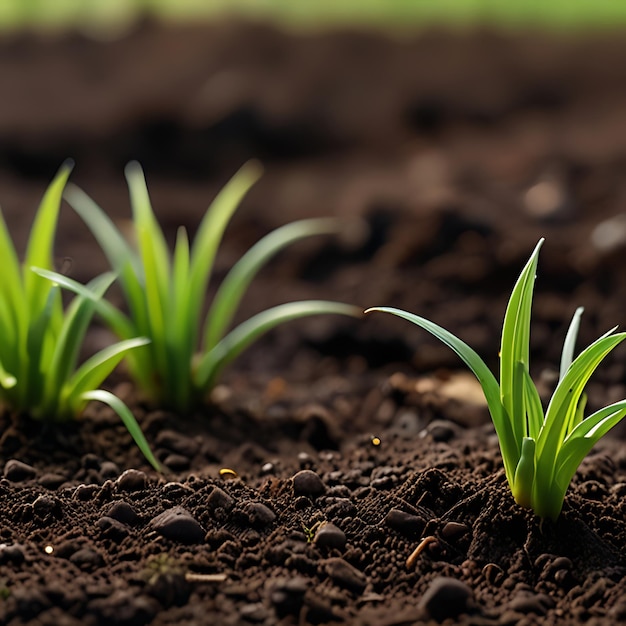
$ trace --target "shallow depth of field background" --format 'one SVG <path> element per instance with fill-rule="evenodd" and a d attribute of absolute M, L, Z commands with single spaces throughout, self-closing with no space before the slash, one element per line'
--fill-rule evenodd
<path fill-rule="evenodd" d="M 228 16 L 269 19 L 294 27 L 308 27 L 346 25 L 368 25 L 380 28 L 403 30 L 442 24 L 458 26 L 495 25 L 504 27 L 569 29 L 584 30 L 600 27 L 613 27 L 626 21 L 626 3 L 616 0 L 597 0 L 593 2 L 582 0 L 444 0 L 173 0 L 20 0 L 4 0 L 0 5 L 0 27 L 7 29 L 35 26 L 54 27 L 73 25 L 102 31 L 120 29 L 142 17 L 153 16 L 162 19 L 190 20 Z"/>

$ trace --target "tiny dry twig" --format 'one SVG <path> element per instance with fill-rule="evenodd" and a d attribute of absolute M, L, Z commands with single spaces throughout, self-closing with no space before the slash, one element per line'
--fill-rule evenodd
<path fill-rule="evenodd" d="M 185 580 L 188 582 L 195 582 L 216 583 L 223 582 L 227 580 L 227 574 L 204 574 L 188 572 L 185 575 Z"/>

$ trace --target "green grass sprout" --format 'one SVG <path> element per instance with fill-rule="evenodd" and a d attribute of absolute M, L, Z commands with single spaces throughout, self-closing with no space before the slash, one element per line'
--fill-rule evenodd
<path fill-rule="evenodd" d="M 59 422 L 76 419 L 91 400 L 103 402 L 117 412 L 136 443 L 151 464 L 158 469 L 159 465 L 133 415 L 120 399 L 108 391 L 98 388 L 124 356 L 148 343 L 147 339 L 136 336 L 103 349 L 78 366 L 79 353 L 89 324 L 102 297 L 115 278 L 113 273 L 106 273 L 92 280 L 64 311 L 59 285 L 31 271 L 34 265 L 50 272 L 53 265 L 53 245 L 61 199 L 72 166 L 69 162 L 64 164 L 46 192 L 38 210 L 29 237 L 24 262 L 20 263 L 4 219 L 0 211 L 0 264 L 3 273 L 0 287 L 0 404 L 12 411 L 26 413 L 37 420 Z"/>
<path fill-rule="evenodd" d="M 407 320 L 425 329 L 452 349 L 474 373 L 482 387 L 499 441 L 506 475 L 516 503 L 533 510 L 541 518 L 557 519 L 561 511 L 567 489 L 579 465 L 595 444 L 626 415 L 626 399 L 609 405 L 584 418 L 586 399 L 584 388 L 604 357 L 626 338 L 626 333 L 615 333 L 616 327 L 603 335 L 574 358 L 574 349 L 583 308 L 575 312 L 564 342 L 560 367 L 560 379 L 544 413 L 540 396 L 529 374 L 529 348 L 531 307 L 537 264 L 543 238 L 537 245 L 513 289 L 505 315 L 501 339 L 499 384 L 485 363 L 472 348 L 443 328 L 426 319 L 399 309 L 384 307 L 369 308 L 366 313 L 376 311 L 387 312 Z"/>
<path fill-rule="evenodd" d="M 308 219 L 292 223 L 277 229 L 260 240 L 234 265 L 223 281 L 203 321 L 203 305 L 215 257 L 226 226 L 243 197 L 260 176 L 261 170 L 259 163 L 249 161 L 220 192 L 203 217 L 192 245 L 183 226 L 178 229 L 174 252 L 170 255 L 163 233 L 153 213 L 143 172 L 137 163 L 130 163 L 125 170 L 131 198 L 136 251 L 125 239 L 106 213 L 78 188 L 69 186 L 64 196 L 86 223 L 98 241 L 118 278 L 126 300 L 127 311 L 123 312 L 104 300 L 98 303 L 98 313 L 122 341 L 141 336 L 150 338 L 150 344 L 127 354 L 130 373 L 149 400 L 184 413 L 201 403 L 215 383 L 223 368 L 263 333 L 284 322 L 309 315 L 326 313 L 360 316 L 359 309 L 350 305 L 320 300 L 293 302 L 276 306 L 256 315 L 229 331 L 235 312 L 250 282 L 265 263 L 280 250 L 302 238 L 314 235 L 337 232 L 337 222 L 330 219 Z M 69 278 L 47 271 L 40 274 L 79 294 L 85 294 L 85 288 Z"/>

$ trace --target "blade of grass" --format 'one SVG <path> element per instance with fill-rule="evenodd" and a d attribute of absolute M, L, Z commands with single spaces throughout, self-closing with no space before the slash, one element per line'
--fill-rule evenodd
<path fill-rule="evenodd" d="M 426 319 L 399 309 L 388 307 L 375 307 L 365 310 L 365 314 L 376 311 L 389 313 L 413 323 L 430 333 L 454 351 L 472 371 L 478 380 L 482 387 L 500 444 L 507 477 L 512 485 L 520 453 L 509 418 L 505 411 L 500 398 L 500 389 L 497 381 L 487 366 L 474 350 L 447 330 Z"/>
<path fill-rule="evenodd" d="M 575 312 L 567 332 L 561 356 L 559 380 L 563 379 L 574 358 L 575 345 L 579 330 L 581 317 L 584 311 L 584 307 L 578 307 Z"/>
<path fill-rule="evenodd" d="M 285 247 L 301 239 L 315 235 L 338 233 L 338 221 L 326 218 L 301 220 L 285 225 L 271 232 L 250 248 L 232 268 L 222 283 L 214 299 L 207 315 L 203 334 L 204 340 L 204 351 L 211 350 L 223 336 L 231 322 L 241 300 L 250 283 L 261 268 L 275 255 Z"/>
<path fill-rule="evenodd" d="M 216 197 L 207 211 L 201 222 L 192 246 L 188 284 L 187 301 L 188 316 L 190 320 L 199 320 L 204 297 L 212 271 L 212 266 L 225 229 L 233 214 L 240 204 L 243 198 L 252 186 L 260 177 L 262 169 L 259 163 L 255 161 L 250 161 L 244 165 L 222 189 Z M 198 336 L 200 329 L 188 325 L 187 331 L 188 335 L 185 343 L 194 346 L 198 345 Z"/>
<path fill-rule="evenodd" d="M 136 338 L 119 342 L 101 350 L 84 362 L 76 371 L 68 381 L 65 386 L 67 390 L 67 402 L 73 409 L 77 407 L 83 393 L 95 389 L 100 386 L 129 351 L 142 346 L 149 344 L 151 340 L 144 338 Z"/>
<path fill-rule="evenodd" d="M 82 398 L 85 402 L 92 401 L 99 401 L 111 407 L 119 416 L 135 442 L 145 457 L 155 470 L 161 472 L 161 466 L 154 456 L 146 439 L 140 427 L 132 413 L 124 403 L 118 397 L 107 391 L 103 390 L 93 390 L 82 394 Z"/>
<path fill-rule="evenodd" d="M 60 169 L 58 173 L 46 191 L 36 215 L 30 234 L 25 257 L 23 276 L 23 283 L 26 296 L 28 311 L 35 313 L 40 311 L 46 302 L 49 286 L 42 278 L 32 273 L 28 268 L 33 265 L 51 269 L 53 256 L 53 245 L 60 206 L 64 189 L 73 166 L 72 161 L 67 161 Z M 58 319 L 62 314 L 60 301 L 58 310 L 55 314 Z"/>
<path fill-rule="evenodd" d="M 339 303 L 317 300 L 286 303 L 273 307 L 254 316 L 239 325 L 230 332 L 211 350 L 200 359 L 194 377 L 196 390 L 202 391 L 211 387 L 213 382 L 222 369 L 260 336 L 275 327 L 285 322 L 299 318 L 319 314 L 338 314 L 356 317 L 361 316 L 361 311 L 356 307 Z"/>
<path fill-rule="evenodd" d="M 523 394 L 524 384 L 516 384 L 516 369 L 518 363 L 523 363 L 525 367 L 529 369 L 530 323 L 533 291 L 539 252 L 544 241 L 542 238 L 538 243 L 516 282 L 507 307 L 503 325 L 500 355 L 500 391 L 501 401 L 506 413 L 510 417 L 512 429 L 515 437 L 517 448 L 521 451 L 522 441 L 526 433 L 526 416 L 522 414 L 524 405 Z"/>

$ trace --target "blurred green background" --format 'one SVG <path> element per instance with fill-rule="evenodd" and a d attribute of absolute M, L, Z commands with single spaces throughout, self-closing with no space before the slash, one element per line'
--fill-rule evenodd
<path fill-rule="evenodd" d="M 316 27 L 341 25 L 370 25 L 395 30 L 412 29 L 440 24 L 458 27 L 483 25 L 518 28 L 540 27 L 565 30 L 587 30 L 591 28 L 618 27 L 626 22 L 626 2 L 621 0 L 271 0 L 1 0 L 0 5 L 0 29 L 29 28 L 56 28 L 70 26 L 86 28 L 122 28 L 145 16 L 152 16 L 170 20 L 209 19 L 218 16 L 241 16 L 253 19 L 268 19 L 292 27 Z"/>

